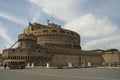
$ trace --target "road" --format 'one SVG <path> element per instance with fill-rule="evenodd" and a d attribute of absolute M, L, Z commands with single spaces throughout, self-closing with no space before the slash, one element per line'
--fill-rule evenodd
<path fill-rule="evenodd" d="M 36 68 L 34 69 L 27 69 L 11 70 L 6 70 L 0 69 L 0 80 L 120 80 L 120 69 L 106 69 L 102 68 L 104 69 L 92 68 L 87 68 L 71 69 L 44 69 Z"/>

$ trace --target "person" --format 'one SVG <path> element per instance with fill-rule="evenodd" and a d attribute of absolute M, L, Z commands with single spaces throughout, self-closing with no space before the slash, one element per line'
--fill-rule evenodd
<path fill-rule="evenodd" d="M 4 64 L 4 68 L 6 71 L 7 64 Z"/>

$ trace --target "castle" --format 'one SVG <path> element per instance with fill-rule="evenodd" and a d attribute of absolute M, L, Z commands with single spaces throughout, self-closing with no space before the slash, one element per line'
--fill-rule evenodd
<path fill-rule="evenodd" d="M 80 65 L 80 55 L 81 51 L 80 42 L 80 35 L 75 32 L 61 28 L 61 26 L 53 23 L 49 23 L 48 25 L 44 25 L 36 23 L 34 23 L 25 28 L 23 33 L 18 36 L 18 47 L 16 48 L 11 48 L 3 50 L 2 58 L 3 57 L 5 59 L 25 60 L 27 61 L 25 62 L 32 64 L 33 62 L 35 66 L 44 66 L 47 64 L 45 63 L 50 63 L 50 66 L 56 66 L 60 65 L 63 66 L 67 66 L 69 62 L 70 63 L 73 65 Z"/>
<path fill-rule="evenodd" d="M 114 56 L 114 62 L 112 59 L 108 59 L 107 55 L 111 55 L 109 54 L 105 54 L 105 51 L 103 50 L 95 50 L 85 51 L 81 50 L 80 41 L 80 36 L 79 34 L 75 32 L 70 30 L 64 29 L 59 25 L 52 23 L 48 23 L 48 25 L 38 24 L 39 23 L 34 23 L 25 28 L 23 33 L 18 35 L 18 39 L 16 43 L 18 42 L 18 47 L 14 48 L 12 48 L 14 45 L 7 49 L 4 49 L 1 58 L 2 56 L 3 60 L 9 59 L 16 60 L 24 60 L 31 65 L 33 64 L 36 66 L 46 66 L 48 62 L 49 63 L 51 67 L 57 67 L 58 65 L 62 66 L 66 66 L 70 65 L 75 66 L 80 66 L 84 64 L 89 66 L 96 65 L 94 66 L 99 66 L 103 65 L 103 63 L 109 64 L 114 64 L 114 63 L 118 65 L 120 64 L 120 55 Z M 115 54 L 110 54 L 113 55 Z M 116 62 L 117 60 L 117 64 Z M 116 58 L 117 57 L 119 58 Z"/>

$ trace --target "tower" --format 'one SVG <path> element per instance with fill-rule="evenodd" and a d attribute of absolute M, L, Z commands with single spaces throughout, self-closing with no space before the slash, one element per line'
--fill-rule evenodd
<path fill-rule="evenodd" d="M 25 48 L 30 49 L 34 47 L 36 43 L 36 37 L 34 35 L 28 34 L 20 34 L 18 37 L 18 47 L 23 48 Z"/>

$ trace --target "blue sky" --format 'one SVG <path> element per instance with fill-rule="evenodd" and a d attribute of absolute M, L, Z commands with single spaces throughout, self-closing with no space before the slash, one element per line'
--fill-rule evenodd
<path fill-rule="evenodd" d="M 99 49 L 103 49 L 105 50 L 111 48 L 116 48 L 120 50 L 120 11 L 119 7 L 120 3 L 120 0 L 0 0 L 0 54 L 2 51 L 2 49 L 7 48 L 9 48 L 18 38 L 18 34 L 20 34 L 22 33 L 24 28 L 28 26 L 29 21 L 33 22 L 31 23 L 37 22 L 42 24 L 46 24 L 46 20 L 49 19 L 51 19 L 51 23 L 52 22 L 62 25 L 63 28 L 68 29 L 75 31 L 80 34 L 81 38 L 81 45 L 83 50 Z M 53 22 L 52 20 L 53 17 Z"/>

